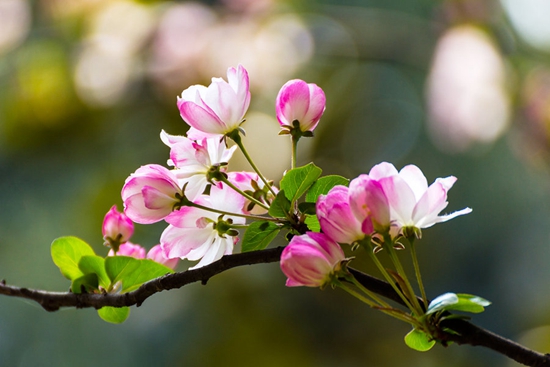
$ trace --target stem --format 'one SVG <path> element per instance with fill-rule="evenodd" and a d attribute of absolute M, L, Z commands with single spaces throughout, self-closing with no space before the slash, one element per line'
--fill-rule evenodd
<path fill-rule="evenodd" d="M 388 303 L 384 301 L 373 292 L 364 287 L 350 272 L 350 276 L 345 278 L 348 281 L 352 283 L 363 292 L 373 299 L 375 301 L 381 306 L 385 308 L 391 308 L 391 307 Z"/>
<path fill-rule="evenodd" d="M 243 144 L 242 139 L 239 133 L 238 129 L 226 135 L 229 137 L 235 142 L 240 149 L 246 159 L 253 169 L 258 175 L 263 182 L 269 189 L 276 198 L 277 194 L 268 182 L 266 178 L 262 175 L 260 171 L 254 163 Z"/>
<path fill-rule="evenodd" d="M 295 136 L 293 133 L 291 136 L 292 145 L 291 156 L 291 169 L 292 169 L 296 168 L 297 160 L 297 147 L 299 139 L 299 137 L 295 137 Z"/>
<path fill-rule="evenodd" d="M 224 183 L 243 196 L 247 199 L 256 204 L 267 210 L 269 210 L 269 206 L 265 205 L 265 204 L 246 193 L 240 189 L 228 180 L 225 176 L 221 175 L 220 180 Z"/>
<path fill-rule="evenodd" d="M 241 217 L 254 220 L 267 221 L 269 221 L 281 223 L 281 220 L 276 218 L 266 217 L 254 215 L 241 214 L 223 211 L 221 210 L 208 207 L 200 205 L 190 201 L 184 204 L 186 205 L 184 206 L 189 206 L 216 213 L 224 215 L 232 216 Z"/>
<path fill-rule="evenodd" d="M 417 282 L 420 289 L 421 294 L 425 308 L 426 310 L 428 306 L 428 300 L 423 283 L 422 278 L 420 271 L 416 250 L 414 242 L 414 237 L 408 240 L 411 246 L 411 254 Z"/>

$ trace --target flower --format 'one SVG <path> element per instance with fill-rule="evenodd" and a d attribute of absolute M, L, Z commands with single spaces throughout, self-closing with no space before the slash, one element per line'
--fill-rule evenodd
<path fill-rule="evenodd" d="M 238 240 L 236 231 L 230 227 L 234 224 L 245 224 L 245 218 L 234 216 L 223 216 L 214 212 L 190 206 L 186 206 L 172 213 L 164 219 L 170 224 L 162 233 L 160 243 L 166 257 L 170 259 L 178 257 L 182 259 L 197 260 L 202 259 L 199 263 L 190 269 L 202 267 L 220 259 L 223 255 L 232 253 L 234 245 Z M 227 212 L 241 214 L 244 203 L 244 197 L 235 191 L 230 189 L 221 182 L 216 185 L 211 186 L 210 195 L 201 195 L 193 203 Z"/>
<path fill-rule="evenodd" d="M 177 258 L 169 259 L 165 257 L 162 249 L 160 245 L 160 244 L 152 247 L 148 252 L 146 256 L 147 259 L 150 259 L 156 262 L 166 266 L 172 269 L 175 269 L 179 261 L 179 258 Z"/>
<path fill-rule="evenodd" d="M 113 205 L 109 211 L 105 215 L 102 227 L 103 238 L 108 246 L 114 243 L 120 244 L 129 240 L 134 231 L 134 224 L 127 215 L 118 211 L 116 205 Z"/>
<path fill-rule="evenodd" d="M 145 259 L 146 255 L 145 249 L 139 245 L 128 242 L 121 244 L 116 254 L 112 249 L 109 251 L 108 256 L 125 256 L 132 257 L 138 259 Z"/>
<path fill-rule="evenodd" d="M 121 195 L 124 203 L 125 213 L 131 220 L 137 223 L 146 224 L 153 223 L 161 220 L 171 213 L 180 201 L 183 194 L 177 179 L 171 171 L 159 165 L 151 164 L 141 167 L 128 177 L 123 187 Z"/>
<path fill-rule="evenodd" d="M 437 223 L 444 222 L 461 215 L 470 213 L 473 209 L 467 208 L 448 214 L 439 216 L 439 213 L 448 206 L 447 193 L 456 181 L 456 177 L 452 176 L 437 179 L 429 187 L 426 178 L 420 169 L 414 165 L 407 165 L 398 172 L 392 164 L 386 162 L 382 162 L 371 169 L 368 176 L 372 179 L 379 182 L 389 203 L 391 221 L 395 223 L 399 229 L 410 227 L 421 229 L 430 227 Z"/>
<path fill-rule="evenodd" d="M 341 263 L 346 259 L 343 250 L 336 242 L 326 235 L 322 233 L 306 232 L 306 234 L 298 236 L 294 236 L 282 253 L 280 263 L 281 269 L 287 277 L 286 286 L 297 286 L 320 287 L 328 284 L 333 276 L 337 276 L 342 270 Z"/>
<path fill-rule="evenodd" d="M 249 78 L 246 69 L 240 64 L 237 69 L 230 67 L 227 72 L 227 82 L 220 78 L 212 78 L 212 83 L 207 87 L 200 85 L 191 86 L 182 92 L 181 96 L 177 98 L 177 105 L 181 116 L 186 123 L 192 127 L 205 133 L 224 135 L 238 128 L 242 121 L 250 103 Z"/>
<path fill-rule="evenodd" d="M 248 172 L 244 171 L 242 172 L 228 172 L 228 180 L 232 183 L 239 189 L 249 194 L 263 203 L 269 206 L 274 198 L 273 194 L 270 189 L 266 187 L 264 183 L 255 172 Z M 250 200 L 246 199 L 243 208 L 243 213 L 248 214 L 260 215 L 268 212 L 268 210 L 258 205 L 254 205 Z M 276 194 L 279 190 L 275 187 L 271 186 L 273 190 Z"/>
<path fill-rule="evenodd" d="M 366 227 L 364 231 L 362 227 L 362 222 L 355 217 L 350 207 L 349 200 L 349 188 L 339 185 L 334 187 L 325 195 L 320 195 L 317 200 L 316 207 L 316 214 L 319 220 L 323 232 L 336 242 L 350 244 L 365 237 L 365 233 L 369 235 L 373 231 L 369 216 Z"/>
<path fill-rule="evenodd" d="M 185 186 L 185 195 L 189 200 L 193 200 L 204 192 L 209 180 L 209 175 L 214 169 L 224 173 L 227 169 L 227 164 L 237 147 L 236 145 L 230 148 L 227 148 L 224 141 L 217 138 L 202 139 L 201 141 L 194 141 L 183 136 L 172 136 L 163 131 L 161 133 L 161 139 L 165 144 L 171 148 L 168 164 L 177 167 L 172 172 L 178 180 L 180 187 Z"/>
<path fill-rule="evenodd" d="M 276 101 L 276 115 L 280 125 L 283 127 L 294 127 L 294 121 L 299 121 L 299 128 L 302 132 L 309 131 L 313 131 L 316 127 L 325 109 L 326 102 L 326 98 L 322 89 L 315 84 L 306 82 L 302 80 L 295 79 L 285 83 L 279 92 Z"/>
<path fill-rule="evenodd" d="M 391 223 L 390 216 L 390 209 L 388 200 L 380 183 L 368 175 L 363 174 L 354 179 L 350 182 L 349 195 L 350 207 L 354 215 L 362 224 L 363 233 L 370 234 L 375 230 L 379 232 L 383 232 L 389 229 Z"/>

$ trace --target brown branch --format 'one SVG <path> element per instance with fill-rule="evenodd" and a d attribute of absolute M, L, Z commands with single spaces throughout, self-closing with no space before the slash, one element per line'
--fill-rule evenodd
<path fill-rule="evenodd" d="M 158 292 L 182 287 L 188 284 L 199 281 L 204 284 L 215 275 L 238 266 L 278 262 L 283 248 L 279 247 L 271 249 L 224 256 L 218 261 L 202 268 L 166 275 L 143 284 L 140 288 L 134 291 L 122 294 L 78 294 L 27 289 L 7 285 L 4 281 L 0 282 L 0 294 L 29 299 L 35 301 L 48 311 L 56 311 L 63 307 L 87 308 L 92 307 L 98 309 L 105 306 L 121 307 L 134 305 L 139 306 L 149 297 Z M 442 333 L 437 337 L 445 343 L 454 342 L 460 345 L 464 344 L 486 347 L 506 356 L 522 364 L 535 367 L 550 366 L 550 355 L 536 352 L 464 320 L 460 319 L 444 320 L 441 326 L 453 330 L 459 334 Z M 390 285 L 386 282 L 350 268 L 350 271 L 363 286 L 376 293 L 400 304 L 404 303 Z"/>

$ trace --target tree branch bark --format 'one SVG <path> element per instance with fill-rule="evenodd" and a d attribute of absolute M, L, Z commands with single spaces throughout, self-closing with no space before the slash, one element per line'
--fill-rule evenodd
<path fill-rule="evenodd" d="M 279 262 L 283 246 L 271 249 L 223 256 L 220 260 L 202 268 L 166 275 L 143 284 L 140 288 L 134 291 L 122 294 L 76 294 L 69 292 L 50 292 L 17 287 L 8 285 L 4 280 L 0 282 L 0 294 L 32 300 L 38 303 L 47 311 L 56 311 L 63 307 L 88 308 L 94 308 L 98 309 L 105 306 L 120 307 L 135 305 L 139 307 L 147 298 L 158 292 L 182 287 L 190 283 L 199 282 L 205 284 L 213 276 L 235 267 L 264 263 Z M 454 342 L 460 345 L 482 346 L 493 350 L 527 366 L 537 367 L 550 366 L 550 355 L 539 353 L 464 320 L 458 319 L 444 320 L 441 326 L 455 331 L 459 334 L 442 333 L 438 337 L 444 342 Z M 403 305 L 403 301 L 395 292 L 389 283 L 351 268 L 349 270 L 363 286 L 372 291 L 397 303 Z"/>

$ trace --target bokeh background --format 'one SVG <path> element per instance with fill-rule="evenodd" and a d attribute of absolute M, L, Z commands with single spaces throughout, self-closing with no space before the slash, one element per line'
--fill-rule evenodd
<path fill-rule="evenodd" d="M 475 323 L 546 353 L 550 350 L 550 5 L 547 0 L 288 0 L 150 1 L 88 0 L 0 0 L 0 278 L 14 285 L 59 291 L 70 287 L 51 260 L 48 247 L 54 238 L 75 234 L 90 243 L 98 254 L 105 254 L 101 236 L 102 217 L 114 203 L 121 209 L 120 190 L 126 177 L 142 164 L 167 162 L 168 148 L 159 141 L 160 130 L 182 135 L 187 129 L 175 106 L 176 96 L 191 84 L 208 84 L 212 76 L 224 76 L 228 67 L 241 63 L 249 70 L 253 100 L 247 116 L 245 142 L 266 174 L 277 181 L 288 165 L 289 142 L 278 134 L 273 104 L 280 85 L 294 77 L 318 84 L 327 92 L 327 110 L 313 138 L 299 146 L 301 164 L 313 160 L 328 173 L 355 177 L 383 159 L 401 167 L 412 162 L 422 168 L 431 183 L 437 177 L 457 175 L 458 181 L 450 193 L 449 211 L 472 207 L 473 213 L 425 231 L 418 250 L 428 293 L 432 298 L 446 291 L 474 293 L 494 302 L 485 313 L 474 316 Z M 277 263 L 234 269 L 209 280 L 207 287 L 197 284 L 156 295 L 135 309 L 123 325 L 106 324 L 90 309 L 48 313 L 33 303 L 0 295 L 0 366 L 391 366 L 517 366 L 491 350 L 455 345 L 421 354 L 407 349 L 402 340 L 409 327 L 370 309 L 339 290 L 287 289 Z M 149 247 L 157 243 L 164 224 L 138 227 L 133 241 Z M 354 266 L 375 273 L 370 262 L 357 258 Z M 237 158 L 231 168 L 248 169 Z"/>

